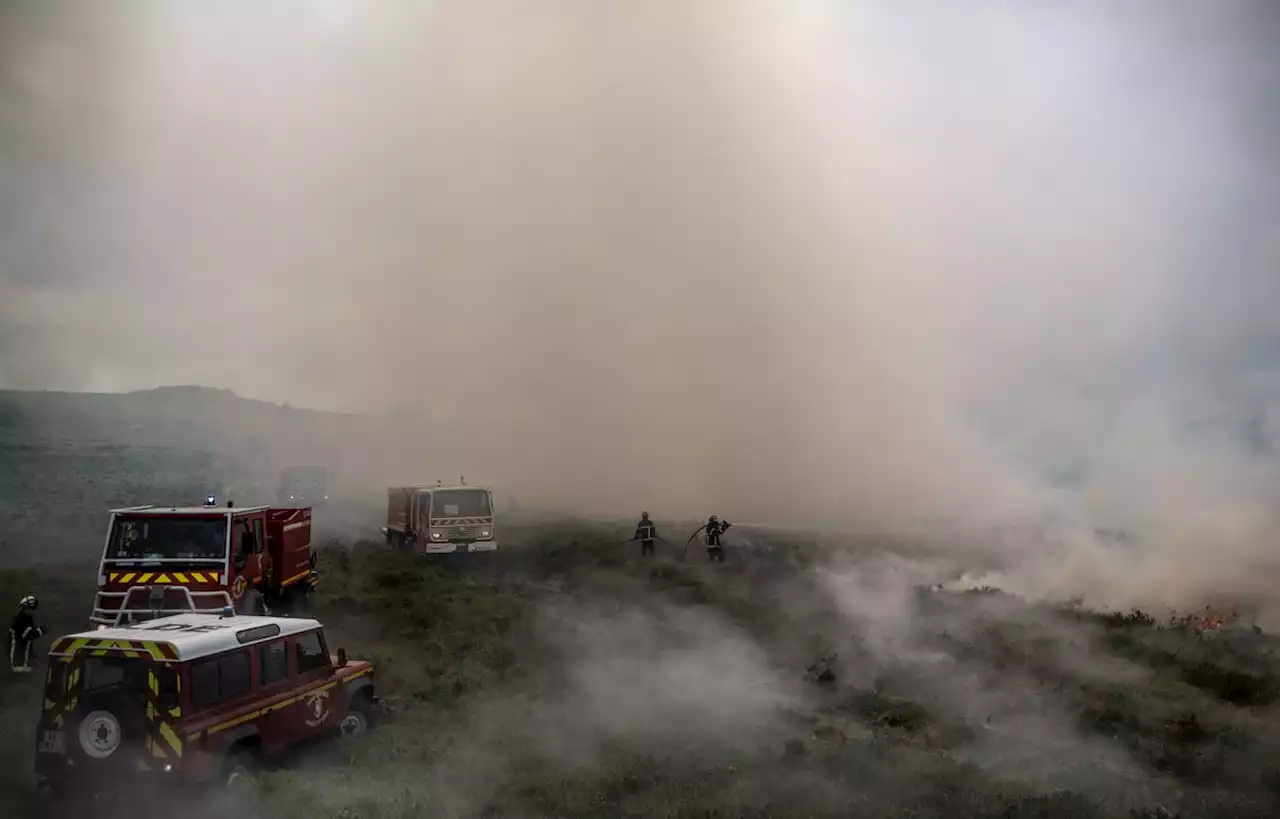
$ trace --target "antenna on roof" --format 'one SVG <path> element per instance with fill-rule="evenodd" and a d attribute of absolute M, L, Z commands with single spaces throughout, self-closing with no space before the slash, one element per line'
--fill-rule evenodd
<path fill-rule="evenodd" d="M 461 476 L 460 479 L 460 485 L 465 485 L 465 476 Z"/>

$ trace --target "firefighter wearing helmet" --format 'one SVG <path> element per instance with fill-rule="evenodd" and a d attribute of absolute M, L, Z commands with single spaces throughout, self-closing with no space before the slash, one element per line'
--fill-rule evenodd
<path fill-rule="evenodd" d="M 639 540 L 641 544 L 641 553 L 642 557 L 646 555 L 653 556 L 655 541 L 658 537 L 656 533 L 656 526 L 651 520 L 648 512 L 644 511 L 639 522 L 636 527 L 632 540 Z"/>
<path fill-rule="evenodd" d="M 723 563 L 725 559 L 723 547 L 721 543 L 721 537 L 732 525 L 726 521 L 720 521 L 716 515 L 711 515 L 707 523 L 697 529 L 689 539 L 690 544 L 700 533 L 705 532 L 705 542 L 709 560 L 713 562 L 719 562 Z"/>
<path fill-rule="evenodd" d="M 9 633 L 9 658 L 11 670 L 18 673 L 28 673 L 32 670 L 30 666 L 31 649 L 34 641 L 45 633 L 44 629 L 36 625 L 33 614 L 38 607 L 38 601 L 32 594 L 21 598 L 17 612 L 12 621 Z"/>

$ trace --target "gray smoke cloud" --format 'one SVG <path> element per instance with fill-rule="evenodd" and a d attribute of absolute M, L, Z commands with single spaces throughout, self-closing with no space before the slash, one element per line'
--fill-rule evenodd
<path fill-rule="evenodd" d="M 274 401 L 374 413 L 409 408 L 415 420 L 412 452 L 447 474 L 481 475 L 522 494 L 589 512 L 631 508 L 885 528 L 917 521 L 1074 520 L 1064 559 L 1043 560 L 1044 543 L 1024 538 L 1023 587 L 1090 589 L 1109 599 L 1188 598 L 1274 577 L 1263 556 L 1275 531 L 1278 299 L 1276 13 L 1267 3 L 763 3 L 378 3 L 327 0 L 202 4 L 123 2 L 104 8 L 48 1 L 6 3 L 0 14 L 0 387 L 115 391 L 169 383 L 203 383 Z M 1127 564 L 1091 533 L 1097 524 L 1142 534 Z"/>

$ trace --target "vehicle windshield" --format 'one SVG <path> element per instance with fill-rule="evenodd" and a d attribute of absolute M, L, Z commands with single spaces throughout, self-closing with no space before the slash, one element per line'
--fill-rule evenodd
<path fill-rule="evenodd" d="M 226 517 L 193 518 L 122 516 L 116 518 L 111 532 L 106 555 L 107 559 L 124 560 L 190 559 L 221 559 L 225 557 L 226 541 Z"/>
<path fill-rule="evenodd" d="M 447 490 L 435 490 L 432 511 L 433 517 L 486 517 L 492 514 L 487 490 L 477 489 L 449 489 Z"/>

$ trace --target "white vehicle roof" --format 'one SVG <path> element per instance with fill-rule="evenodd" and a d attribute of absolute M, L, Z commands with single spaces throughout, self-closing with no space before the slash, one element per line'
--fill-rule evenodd
<path fill-rule="evenodd" d="M 215 506 L 181 506 L 173 507 L 151 506 L 140 506 L 109 510 L 114 514 L 135 514 L 141 516 L 180 516 L 218 514 L 236 514 L 256 512 L 268 509 L 268 506 L 237 507 Z"/>
<path fill-rule="evenodd" d="M 404 487 L 405 488 L 422 491 L 459 490 L 472 490 L 491 491 L 491 487 L 484 485 L 436 485 L 419 485 Z"/>
<path fill-rule="evenodd" d="M 82 650 L 115 649 L 150 653 L 155 659 L 186 662 L 264 641 L 321 628 L 319 621 L 313 619 L 260 616 L 224 616 L 212 611 L 208 613 L 184 612 L 147 621 L 131 626 L 113 627 L 67 635 L 55 641 L 50 651 L 53 655 L 72 655 Z M 157 644 L 159 655 L 146 644 Z M 117 643 L 111 647 L 103 643 Z"/>

